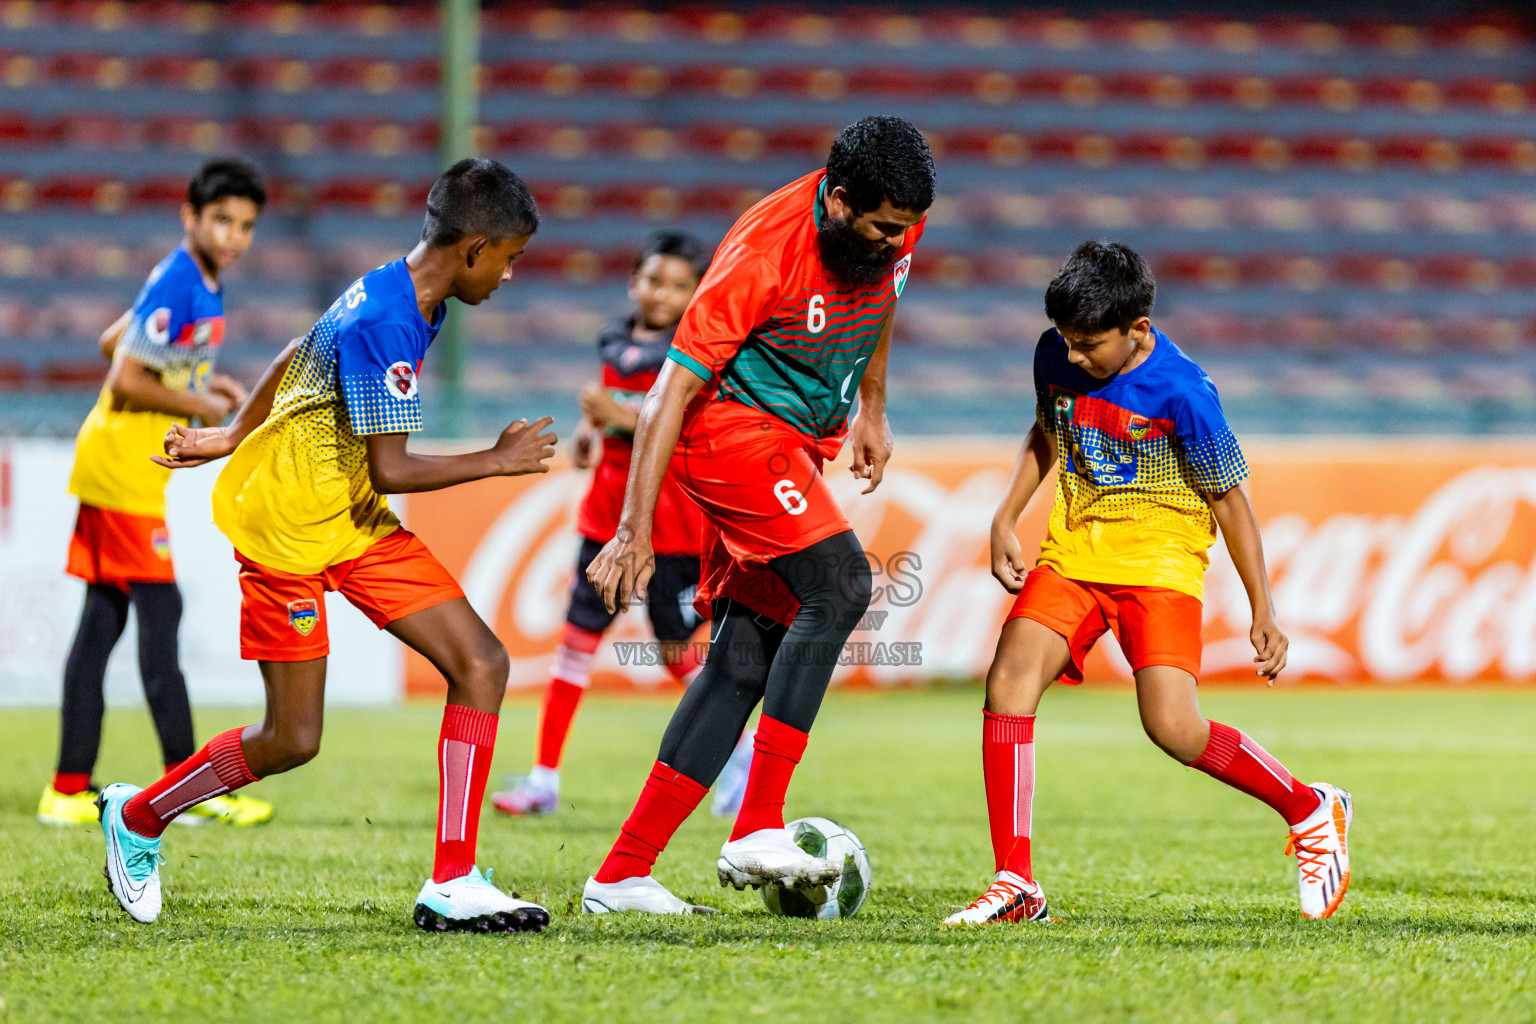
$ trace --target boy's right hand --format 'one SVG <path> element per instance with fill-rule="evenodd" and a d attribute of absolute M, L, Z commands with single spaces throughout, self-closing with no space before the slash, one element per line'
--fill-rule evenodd
<path fill-rule="evenodd" d="M 994 526 L 991 538 L 991 570 L 994 577 L 1011 593 L 1018 593 L 1022 588 L 1029 569 L 1016 536 L 1011 529 L 1001 529 Z"/>
<path fill-rule="evenodd" d="M 530 425 L 526 420 L 515 421 L 502 432 L 493 448 L 502 463 L 501 475 L 521 475 L 535 473 L 547 473 L 550 468 L 546 462 L 555 455 L 555 447 L 558 437 L 553 432 L 544 433 L 545 429 L 553 423 L 552 417 L 545 416 Z"/>
<path fill-rule="evenodd" d="M 195 467 L 228 455 L 235 450 L 236 444 L 225 427 L 215 426 L 192 429 L 179 424 L 171 424 L 163 443 L 166 455 L 151 455 L 152 462 L 171 469 Z"/>

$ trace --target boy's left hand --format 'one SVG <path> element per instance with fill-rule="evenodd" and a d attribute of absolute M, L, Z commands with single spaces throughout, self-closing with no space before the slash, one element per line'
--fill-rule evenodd
<path fill-rule="evenodd" d="M 1255 619 L 1250 634 L 1251 641 L 1256 651 L 1254 661 L 1257 665 L 1256 674 L 1267 677 L 1270 686 L 1286 666 L 1289 641 L 1271 615 Z"/>

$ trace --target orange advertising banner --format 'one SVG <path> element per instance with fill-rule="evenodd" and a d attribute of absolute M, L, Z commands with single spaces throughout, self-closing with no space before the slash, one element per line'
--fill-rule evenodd
<path fill-rule="evenodd" d="M 1280 624 L 1291 639 L 1289 681 L 1450 683 L 1536 679 L 1536 444 L 1424 441 L 1319 441 L 1249 443 L 1249 490 L 1260 521 Z M 984 675 L 1012 598 L 988 572 L 988 527 L 1011 470 L 1016 446 L 993 439 L 901 440 L 881 488 L 868 496 L 846 470 L 846 456 L 826 472 L 839 502 L 872 559 L 876 599 L 844 653 L 834 684 L 885 687 Z M 589 474 L 562 467 L 544 476 L 490 480 L 408 498 L 405 521 L 460 580 L 473 605 L 492 625 L 512 655 L 512 687 L 542 686 L 562 628 L 578 543 L 573 520 Z M 1203 679 L 1253 682 L 1247 597 L 1219 538 L 1206 585 Z M 594 665 L 594 685 L 644 690 L 673 684 L 656 662 L 644 614 L 634 609 L 617 621 Z M 1127 679 L 1130 671 L 1111 636 L 1103 639 L 1088 661 L 1087 676 L 1099 680 Z M 1052 495 L 1041 493 L 1018 528 L 1026 553 L 1038 544 Z M 438 692 L 443 684 L 434 669 L 413 654 L 407 661 L 407 693 Z"/>

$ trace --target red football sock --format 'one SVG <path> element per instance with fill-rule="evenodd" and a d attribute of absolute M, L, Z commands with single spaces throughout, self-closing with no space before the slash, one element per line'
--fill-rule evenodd
<path fill-rule="evenodd" d="M 145 837 L 158 838 L 173 819 L 186 809 L 213 797 L 236 790 L 257 780 L 248 767 L 241 742 L 242 728 L 235 728 L 215 736 L 198 752 L 178 765 L 159 780 L 127 801 L 123 809 L 123 819 L 129 829 Z"/>
<path fill-rule="evenodd" d="M 1032 880 L 1030 831 L 1035 778 L 1034 731 L 1035 716 L 998 715 L 984 710 L 983 767 L 990 829 L 996 870 L 1006 870 Z"/>
<path fill-rule="evenodd" d="M 1246 734 L 1218 722 L 1210 721 L 1211 734 L 1206 749 L 1190 766 L 1264 802 L 1279 813 L 1289 825 L 1298 824 L 1318 808 L 1320 799 L 1315 791 L 1295 779 L 1286 768 Z"/>
<path fill-rule="evenodd" d="M 807 745 L 808 734 L 763 714 L 754 739 L 754 751 L 742 804 L 730 838 L 733 841 L 758 830 L 784 827 L 783 808 L 788 785 Z"/>
<path fill-rule="evenodd" d="M 559 679 L 551 679 L 546 690 L 541 716 L 537 765 L 553 770 L 559 769 L 565 743 L 575 716 L 585 692 L 584 687 Z"/>
<path fill-rule="evenodd" d="M 58 772 L 54 775 L 52 787 L 56 792 L 66 795 L 74 795 L 85 792 L 89 789 L 90 773 L 70 773 Z"/>
<path fill-rule="evenodd" d="M 602 636 L 567 623 L 555 655 L 541 716 L 537 765 L 553 770 L 558 770 L 571 726 L 590 680 L 591 663 Z"/>
<path fill-rule="evenodd" d="M 654 765 L 637 802 L 610 852 L 594 876 L 596 881 L 607 884 L 628 878 L 648 876 L 659 855 L 675 832 L 697 806 L 708 791 L 707 787 L 658 761 Z"/>
<path fill-rule="evenodd" d="M 440 775 L 440 798 L 433 873 L 433 882 L 440 883 L 466 875 L 474 865 L 480 812 L 492 759 L 499 720 L 497 715 L 451 704 L 445 706 L 438 746 L 438 760 Z"/>
<path fill-rule="evenodd" d="M 664 667 L 673 678 L 685 685 L 690 685 L 703 663 L 697 645 L 690 643 L 674 645 L 668 644 L 663 647 L 663 655 Z"/>

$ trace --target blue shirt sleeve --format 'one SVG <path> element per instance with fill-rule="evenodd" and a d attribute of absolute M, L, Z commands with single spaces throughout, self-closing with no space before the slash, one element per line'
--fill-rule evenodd
<path fill-rule="evenodd" d="M 423 430 L 418 374 L 428 343 L 425 327 L 417 333 L 396 322 L 365 322 L 346 325 L 338 338 L 337 364 L 341 389 L 355 435 L 409 432 Z"/>
<path fill-rule="evenodd" d="M 152 369 L 162 373 L 171 368 L 177 356 L 172 344 L 186 327 L 195 321 L 193 285 L 201 287 L 201 281 L 189 281 L 173 260 L 162 264 L 141 290 L 133 308 L 131 319 L 121 342 L 123 353 Z"/>
<path fill-rule="evenodd" d="M 1220 493 L 1240 483 L 1249 473 L 1239 445 L 1224 416 L 1214 384 L 1206 377 L 1202 377 L 1180 400 L 1175 411 L 1175 428 L 1179 442 L 1192 469 L 1196 488 L 1203 494 Z"/>

